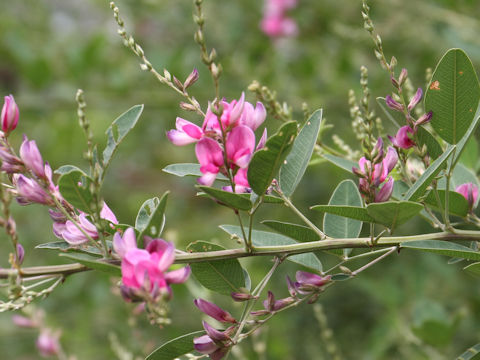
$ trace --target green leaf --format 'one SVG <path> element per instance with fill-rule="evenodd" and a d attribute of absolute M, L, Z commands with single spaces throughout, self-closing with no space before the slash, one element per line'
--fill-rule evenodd
<path fill-rule="evenodd" d="M 394 183 L 394 187 L 392 195 L 392 198 L 398 200 L 402 199 L 408 191 L 409 189 L 409 187 L 404 181 L 400 180 L 395 180 Z"/>
<path fill-rule="evenodd" d="M 145 360 L 174 360 L 180 356 L 194 351 L 194 344 L 193 342 L 194 338 L 199 337 L 205 334 L 205 331 L 202 330 L 183 335 L 167 342 L 162 345 L 155 350 L 147 356 Z"/>
<path fill-rule="evenodd" d="M 400 128 L 400 125 L 389 110 L 389 109 L 386 105 L 386 99 L 382 97 L 377 97 L 376 100 L 377 103 L 380 107 L 389 120 L 395 125 L 396 129 Z M 402 117 L 401 121 L 403 122 L 404 120 Z M 394 114 L 397 115 L 397 113 Z"/>
<path fill-rule="evenodd" d="M 327 235 L 334 238 L 356 238 L 360 233 L 363 225 L 362 221 L 357 220 L 328 213 L 326 213 L 323 222 L 323 229 L 326 234 Z M 362 199 L 356 184 L 351 180 L 343 180 L 334 191 L 329 201 L 329 205 L 343 205 L 357 207 L 362 207 Z"/>
<path fill-rule="evenodd" d="M 442 147 L 432 134 L 427 130 L 420 125 L 417 129 L 417 134 L 416 134 L 420 147 L 426 144 L 428 154 L 430 155 L 431 159 L 435 160 L 442 155 L 443 151 Z"/>
<path fill-rule="evenodd" d="M 177 176 L 182 177 L 189 176 L 200 177 L 203 175 L 200 170 L 200 165 L 193 163 L 179 163 L 175 164 L 171 164 L 165 167 L 162 171 Z M 229 180 L 222 174 L 218 174 L 216 180 L 227 181 Z"/>
<path fill-rule="evenodd" d="M 284 164 L 281 166 L 279 176 L 279 185 L 283 193 L 288 197 L 292 195 L 302 178 L 307 167 L 315 146 L 319 131 L 322 118 L 322 111 L 321 109 L 314 112 L 309 118 L 295 139 L 292 149 L 285 160 Z"/>
<path fill-rule="evenodd" d="M 297 131 L 297 122 L 292 121 L 284 124 L 278 131 L 278 132 L 267 140 L 265 147 L 255 152 L 250 162 L 247 176 L 249 184 L 255 193 L 259 195 L 263 195 L 270 185 L 273 179 L 277 174 L 285 158 L 292 147 Z"/>
<path fill-rule="evenodd" d="M 56 174 L 62 175 L 69 172 L 73 170 L 77 170 L 82 171 L 77 167 L 73 165 L 64 165 L 62 166 L 53 172 Z"/>
<path fill-rule="evenodd" d="M 480 88 L 477 76 L 470 60 L 463 50 L 459 49 L 450 49 L 442 58 L 438 64 L 434 72 L 425 96 L 425 107 L 426 111 L 433 111 L 433 115 L 431 121 L 431 125 L 441 138 L 451 144 L 456 144 L 464 136 L 472 121 L 479 102 L 480 94 Z"/>
<path fill-rule="evenodd" d="M 213 199 L 218 201 L 231 208 L 240 210 L 247 211 L 251 209 L 252 205 L 249 194 L 245 194 L 248 196 L 241 196 L 244 194 L 239 194 L 231 192 L 225 191 L 211 187 L 203 186 L 196 186 L 201 190 L 207 194 Z"/>
<path fill-rule="evenodd" d="M 404 196 L 404 200 L 416 201 L 422 196 L 423 196 L 427 188 L 441 169 L 442 169 L 445 163 L 455 147 L 451 146 L 437 159 L 430 165 L 415 183 L 408 191 Z"/>
<path fill-rule="evenodd" d="M 417 241 L 410 241 L 402 243 L 400 247 L 435 253 L 451 257 L 468 259 L 478 261 L 480 260 L 480 252 L 474 251 L 468 247 L 452 242 L 433 240 L 421 240 Z"/>
<path fill-rule="evenodd" d="M 479 343 L 475 345 L 466 350 L 465 352 L 456 358 L 456 360 L 476 360 L 480 359 L 480 343 Z"/>
<path fill-rule="evenodd" d="M 462 269 L 468 272 L 476 277 L 480 277 L 480 262 L 477 262 L 470 264 Z"/>
<path fill-rule="evenodd" d="M 352 173 L 352 168 L 354 167 L 358 167 L 358 165 L 356 162 L 346 159 L 329 154 L 322 154 L 323 159 L 324 158 L 338 167 L 339 167 L 351 173 Z"/>
<path fill-rule="evenodd" d="M 311 209 L 316 211 L 323 212 L 340 216 L 358 220 L 368 222 L 376 222 L 367 212 L 366 208 L 360 207 L 349 206 L 335 205 L 316 205 L 311 207 Z"/>
<path fill-rule="evenodd" d="M 72 246 L 68 243 L 64 241 L 55 241 L 57 242 L 52 242 L 40 244 L 34 248 L 41 249 L 53 250 L 61 252 L 72 252 L 85 253 L 96 256 L 103 256 L 102 252 L 96 247 L 86 244 Z M 107 244 L 111 249 L 112 245 L 111 240 Z"/>
<path fill-rule="evenodd" d="M 63 173 L 59 179 L 58 182 L 60 192 L 65 199 L 78 209 L 91 214 L 91 204 L 93 197 L 90 191 L 90 185 L 94 181 L 81 170 L 72 166 L 68 172 Z"/>
<path fill-rule="evenodd" d="M 261 223 L 267 226 L 281 234 L 300 242 L 309 242 L 316 241 L 320 240 L 319 235 L 315 233 L 315 231 L 310 228 L 301 225 L 283 222 L 271 220 L 266 220 Z"/>
<path fill-rule="evenodd" d="M 459 162 L 466 167 L 472 169 L 476 170 L 477 165 L 479 156 L 478 151 L 478 144 L 475 138 L 474 137 L 470 137 L 465 146 L 465 151 L 463 152 L 459 158 Z"/>
<path fill-rule="evenodd" d="M 107 138 L 107 143 L 106 147 L 103 152 L 103 166 L 104 170 L 108 167 L 111 161 L 112 157 L 120 144 L 124 139 L 129 132 L 133 129 L 137 122 L 143 110 L 144 105 L 135 105 L 115 119 L 110 127 L 106 130 Z"/>
<path fill-rule="evenodd" d="M 159 237 L 163 229 L 165 218 L 164 216 L 165 212 L 166 204 L 169 193 L 167 190 L 160 199 L 156 197 L 146 200 L 142 205 L 137 215 L 135 223 L 135 228 L 138 232 L 137 243 L 143 241 L 143 236 L 146 235 L 154 238 Z"/>
<path fill-rule="evenodd" d="M 469 205 L 466 199 L 460 194 L 456 192 L 450 191 L 449 194 L 449 212 L 454 215 L 464 217 L 468 214 L 469 210 Z M 442 208 L 439 210 L 437 199 L 434 190 L 431 190 L 428 194 L 424 201 L 428 205 L 436 210 L 443 211 L 445 207 L 445 196 L 446 190 L 437 190 L 440 200 Z"/>
<path fill-rule="evenodd" d="M 385 225 L 392 231 L 399 225 L 404 223 L 419 213 L 423 208 L 422 204 L 408 201 L 388 201 L 390 202 L 374 203 L 370 203 L 367 207 L 367 211 L 370 216 L 375 219 L 375 222 Z"/>
<path fill-rule="evenodd" d="M 474 119 L 463 138 L 459 141 L 456 147 L 455 158 L 454 156 L 453 165 L 454 167 L 464 153 L 466 148 L 468 145 L 470 139 L 475 139 L 474 134 L 480 122 L 480 105 L 477 109 Z M 476 142 L 475 140 L 472 141 Z"/>
<path fill-rule="evenodd" d="M 192 272 L 196 279 L 206 288 L 221 294 L 229 296 L 233 292 L 240 292 L 241 288 L 245 287 L 245 279 L 244 272 L 238 260 L 234 259 L 230 259 L 226 260 L 221 260 L 206 262 L 190 263 Z M 197 241 L 188 245 L 187 250 L 190 252 L 200 252 L 226 250 L 226 249 L 218 245 L 203 241 Z"/>
<path fill-rule="evenodd" d="M 87 267 L 98 271 L 107 273 L 111 275 L 117 276 L 121 276 L 121 271 L 120 267 L 104 261 L 104 260 L 93 257 L 86 254 L 80 254 L 60 253 L 59 256 L 64 257 L 77 262 Z"/>
<path fill-rule="evenodd" d="M 252 230 L 252 241 L 254 246 L 274 246 L 296 244 L 297 242 L 285 236 L 270 232 L 256 230 Z M 322 272 L 322 265 L 318 258 L 311 253 L 302 254 L 289 256 L 287 259 L 288 260 L 314 270 L 318 272 Z M 241 228 L 239 226 L 229 225 L 221 225 L 220 228 L 229 234 L 242 238 Z M 248 233 L 248 227 L 244 230 Z"/>
<path fill-rule="evenodd" d="M 333 274 L 331 278 L 332 281 L 344 281 L 349 279 L 352 278 L 352 275 L 347 274 L 343 273 L 336 273 L 338 274 Z"/>

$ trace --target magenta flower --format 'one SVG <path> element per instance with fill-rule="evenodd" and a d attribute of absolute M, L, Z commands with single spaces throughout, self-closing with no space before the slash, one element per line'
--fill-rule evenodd
<path fill-rule="evenodd" d="M 175 256 L 175 249 L 173 244 L 161 239 L 154 239 L 150 241 L 145 249 L 141 249 L 137 248 L 134 230 L 131 228 L 125 231 L 123 237 L 118 233 L 115 234 L 113 243 L 115 252 L 122 258 L 122 281 L 125 287 L 134 292 L 138 290 L 143 290 L 149 293 L 154 297 L 161 295 L 165 295 L 171 298 L 172 292 L 169 285 L 173 283 L 182 283 L 186 281 L 190 274 L 190 267 L 187 266 L 177 270 L 165 272 L 173 263 Z"/>
<path fill-rule="evenodd" d="M 261 102 L 257 102 L 255 108 L 254 108 L 252 104 L 248 102 L 245 102 L 243 112 L 239 120 L 239 125 L 244 125 L 250 128 L 254 131 L 265 121 L 267 115 L 266 110 L 264 106 Z"/>
<path fill-rule="evenodd" d="M 232 100 L 230 103 L 224 100 L 219 103 L 222 108 L 222 113 L 220 117 L 220 122 L 224 131 L 227 131 L 232 128 L 238 125 L 239 120 L 242 115 L 245 103 L 244 96 L 245 98 L 243 91 L 239 100 Z M 218 117 L 212 110 L 210 105 L 207 111 L 202 128 L 204 132 L 213 132 L 219 135 L 223 134 L 219 123 Z"/>
<path fill-rule="evenodd" d="M 19 116 L 19 110 L 17 105 L 12 94 L 4 97 L 4 103 L 1 114 L 1 121 L 2 131 L 7 135 L 17 127 Z"/>
<path fill-rule="evenodd" d="M 181 146 L 189 144 L 196 142 L 200 140 L 204 134 L 203 130 L 198 126 L 184 119 L 177 117 L 176 120 L 176 130 L 167 131 L 167 137 L 174 145 Z"/>
<path fill-rule="evenodd" d="M 403 112 L 403 105 L 399 103 L 395 100 L 389 95 L 387 95 L 385 99 L 386 103 L 387 106 L 392 109 L 396 111 Z"/>
<path fill-rule="evenodd" d="M 31 170 L 37 177 L 42 178 L 46 178 L 44 164 L 43 159 L 37 146 L 35 140 L 29 141 L 25 134 L 24 136 L 24 140 L 20 148 L 20 156 L 25 165 L 27 169 Z"/>
<path fill-rule="evenodd" d="M 477 203 L 478 197 L 478 187 L 472 183 L 470 182 L 458 186 L 455 191 L 465 197 L 465 198 L 468 202 L 471 211 L 474 208 Z"/>
<path fill-rule="evenodd" d="M 294 8 L 297 4 L 297 0 L 265 0 L 264 16 L 261 22 L 260 27 L 265 34 L 273 38 L 278 37 L 294 36 L 298 33 L 298 29 L 294 20 L 286 16 L 286 12 L 290 9 Z"/>
<path fill-rule="evenodd" d="M 307 272 L 301 271 L 296 271 L 296 278 L 295 287 L 298 292 L 305 295 L 314 292 L 321 290 L 323 286 L 330 282 L 331 282 L 331 276 L 329 275 L 323 277 L 319 275 Z"/>
<path fill-rule="evenodd" d="M 99 235 L 95 226 L 86 218 L 86 214 L 82 213 L 78 216 L 78 226 L 68 219 L 63 226 L 58 224 L 62 223 L 54 223 L 54 227 L 53 227 L 55 235 L 60 234 L 60 238 L 62 238 L 67 242 L 72 245 L 78 245 L 83 244 L 89 241 L 88 236 L 94 240 L 98 239 Z M 82 229 L 80 231 L 79 227 Z"/>
<path fill-rule="evenodd" d="M 226 141 L 226 145 L 227 159 L 230 161 L 231 165 L 235 165 L 241 168 L 246 168 L 248 165 L 251 157 L 255 148 L 255 135 L 251 129 L 246 126 L 241 125 L 234 128 L 228 135 Z"/>
<path fill-rule="evenodd" d="M 429 112 L 421 116 L 414 124 L 414 126 L 415 128 L 428 122 L 431 120 L 433 113 L 434 112 L 430 111 Z"/>
<path fill-rule="evenodd" d="M 411 99 L 407 107 L 408 111 L 410 112 L 420 101 L 422 97 L 423 93 L 422 89 L 420 88 L 418 88 L 416 93 Z"/>
<path fill-rule="evenodd" d="M 53 334 L 48 330 L 42 330 L 36 342 L 36 346 L 39 352 L 42 357 L 47 357 L 51 356 L 58 355 L 60 351 L 60 345 L 58 339 L 60 334 Z"/>
<path fill-rule="evenodd" d="M 409 135 L 414 133 L 413 129 L 406 125 L 406 126 L 401 127 L 394 138 L 390 136 L 388 137 L 394 146 L 404 149 L 408 149 L 414 146 L 415 146 L 415 144 L 412 140 Z"/>
<path fill-rule="evenodd" d="M 195 149 L 197 158 L 200 164 L 200 170 L 204 175 L 197 180 L 201 185 L 211 186 L 224 163 L 223 152 L 219 144 L 214 140 L 210 138 L 205 137 L 200 140 L 197 144 Z"/>
<path fill-rule="evenodd" d="M 389 177 L 388 181 L 382 186 L 375 196 L 375 202 L 384 202 L 388 200 L 391 196 L 393 192 L 394 181 L 392 177 Z"/>
<path fill-rule="evenodd" d="M 12 181 L 16 188 L 16 196 L 17 202 L 21 205 L 27 205 L 33 203 L 37 203 L 46 205 L 50 206 L 54 206 L 55 204 L 51 196 L 34 180 L 28 178 L 21 174 L 14 174 Z"/>
<path fill-rule="evenodd" d="M 207 322 L 203 321 L 203 326 L 207 334 L 193 339 L 195 350 L 203 354 L 208 354 L 210 359 L 215 360 L 219 360 L 223 358 L 228 352 L 233 344 L 231 337 L 232 336 L 237 326 L 232 326 L 224 331 L 220 331 L 210 326 Z"/>
<path fill-rule="evenodd" d="M 225 311 L 215 304 L 202 299 L 194 299 L 194 303 L 202 312 L 216 320 L 220 322 L 234 323 L 238 322 L 232 316 L 229 312 Z"/>

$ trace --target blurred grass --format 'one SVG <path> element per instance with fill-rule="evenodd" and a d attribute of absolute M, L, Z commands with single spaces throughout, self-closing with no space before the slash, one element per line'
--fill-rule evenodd
<path fill-rule="evenodd" d="M 232 243 L 215 225 L 235 222 L 231 212 L 206 199 L 195 197 L 194 179 L 181 179 L 162 173 L 161 169 L 169 163 L 195 161 L 193 147 L 176 148 L 166 141 L 165 131 L 173 127 L 176 115 L 200 122 L 198 117 L 178 108 L 179 97 L 140 69 L 137 60 L 121 43 L 107 2 L 54 0 L 46 2 L 23 0 L 6 4 L 0 24 L 0 89 L 3 94 L 13 93 L 20 108 L 20 122 L 12 141 L 19 146 L 22 132 L 36 140 L 44 157 L 56 168 L 67 163 L 86 166 L 81 154 L 85 147 L 84 138 L 77 124 L 74 96 L 77 88 L 85 89 L 88 114 L 97 143 L 104 144 L 104 131 L 117 116 L 134 104 L 145 103 L 145 111 L 135 131 L 125 140 L 110 169 L 103 195 L 122 223 L 133 223 L 138 209 L 145 199 L 171 190 L 167 215 L 166 238 L 182 248 L 195 239 L 214 240 L 226 246 Z M 326 135 L 338 134 L 348 142 L 356 144 L 350 123 L 347 94 L 351 87 L 359 94 L 359 67 L 368 66 L 373 97 L 390 93 L 389 79 L 373 55 L 371 40 L 362 28 L 359 1 L 302 0 L 292 14 L 301 29 L 299 37 L 273 43 L 259 31 L 262 7 L 259 1 L 247 0 L 236 2 L 213 0 L 205 2 L 207 44 L 216 48 L 224 68 L 220 92 L 228 99 L 238 98 L 254 78 L 278 92 L 278 98 L 289 102 L 297 118 L 301 119 L 301 104 L 306 101 L 312 110 L 322 106 L 327 121 L 336 127 Z M 478 282 L 461 272 L 461 265 L 446 265 L 447 258 L 402 252 L 351 281 L 339 284 L 320 297 L 336 343 L 345 359 L 441 359 L 454 357 L 478 341 L 480 307 Z M 135 318 L 130 315 L 131 306 L 111 294 L 111 281 L 95 272 L 70 277 L 49 299 L 37 304 L 47 309 L 52 327 L 63 328 L 62 341 L 67 352 L 77 355 L 78 359 L 105 359 L 114 357 L 107 340 L 109 332 L 115 332 L 123 345 L 141 355 L 170 338 L 201 328 L 200 313 L 191 305 L 194 297 L 211 295 L 190 280 L 191 295 L 183 286 L 177 286 L 171 306 L 173 325 L 163 329 L 151 327 L 142 316 Z M 396 56 L 400 67 L 407 67 L 415 86 L 424 86 L 425 68 L 433 66 L 449 47 L 461 47 L 468 52 L 476 68 L 480 70 L 480 23 L 475 15 L 480 12 L 480 2 L 471 0 L 415 1 L 371 1 L 373 19 L 382 37 L 386 54 Z M 193 38 L 192 5 L 190 1 L 144 1 L 125 0 L 118 3 L 127 28 L 142 45 L 151 62 L 160 69 L 164 67 L 182 80 L 197 66 L 201 78 L 191 91 L 203 106 L 214 97 L 209 75 L 199 61 L 199 52 Z M 275 318 L 258 340 L 267 339 L 265 359 L 328 359 L 326 347 L 320 340 L 320 329 L 310 306 L 303 307 Z M 37 206 L 21 208 L 14 205 L 21 242 L 26 246 L 26 266 L 65 262 L 54 254 L 34 249 L 37 244 L 54 240 L 46 210 Z M 322 223 L 320 214 L 308 211 L 309 205 L 326 203 L 337 182 L 349 175 L 327 164 L 321 164 L 309 169 L 293 200 L 317 223 Z M 441 347 L 426 346 L 412 331 L 415 319 L 415 309 L 425 302 L 439 304 L 449 321 L 461 316 L 453 341 Z M 0 315 L 0 349 L 5 359 L 36 359 L 33 331 L 14 329 L 8 313 Z M 271 285 L 278 296 L 286 295 L 284 275 L 293 276 L 296 267 L 285 263 Z M 248 259 L 253 278 L 258 280 L 269 265 L 267 259 Z M 278 218 L 293 220 L 289 213 L 270 206 L 259 213 L 258 219 Z M 403 233 L 429 230 L 422 222 L 412 222 L 398 230 Z M 242 308 L 223 299 L 219 301 L 239 315 Z M 246 358 L 257 359 L 250 346 L 241 346 Z M 10 250 L 5 237 L 0 252 L 6 255 Z M 328 254 L 324 256 L 325 269 L 334 261 Z M 266 125 L 273 129 L 280 124 L 269 118 Z M 1 266 L 8 266 L 3 255 Z"/>

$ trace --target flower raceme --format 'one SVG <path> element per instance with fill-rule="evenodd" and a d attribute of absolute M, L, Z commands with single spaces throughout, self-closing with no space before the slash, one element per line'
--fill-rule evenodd
<path fill-rule="evenodd" d="M 175 248 L 173 244 L 162 239 L 152 239 L 145 237 L 147 244 L 145 249 L 138 249 L 136 242 L 136 237 L 133 228 L 128 228 L 122 236 L 118 232 L 114 234 L 113 242 L 114 250 L 121 259 L 122 281 L 124 287 L 123 292 L 128 300 L 143 298 L 147 295 L 154 299 L 160 297 L 167 298 L 171 298 L 172 294 L 170 284 L 182 283 L 186 281 L 190 274 L 190 267 L 188 266 L 168 272 L 165 271 L 172 265 L 175 258 Z"/>
<path fill-rule="evenodd" d="M 265 130 L 257 146 L 254 132 L 264 121 L 266 117 L 266 111 L 262 103 L 257 102 L 255 106 L 245 101 L 243 92 L 240 99 L 229 102 L 223 100 L 217 105 L 210 104 L 206 114 L 202 127 L 181 118 L 176 118 L 176 128 L 167 132 L 167 136 L 172 143 L 179 146 L 196 143 L 195 152 L 200 165 L 200 170 L 203 175 L 197 180 L 201 185 L 211 186 L 219 173 L 226 175 L 231 171 L 236 192 L 249 192 L 249 187 L 247 176 L 247 169 L 251 158 L 255 150 L 264 146 L 266 139 Z M 233 191 L 231 186 L 226 186 L 223 190 Z"/>

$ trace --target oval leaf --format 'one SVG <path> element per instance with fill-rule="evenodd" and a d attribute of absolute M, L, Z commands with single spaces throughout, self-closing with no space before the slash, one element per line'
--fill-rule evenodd
<path fill-rule="evenodd" d="M 255 193 L 259 195 L 263 195 L 270 185 L 273 179 L 277 174 L 279 169 L 292 146 L 297 132 L 297 124 L 295 121 L 291 121 L 284 124 L 278 131 L 278 132 L 268 139 L 265 145 L 265 147 L 257 151 L 253 156 L 249 165 L 249 169 L 247 175 L 249 184 Z"/>
<path fill-rule="evenodd" d="M 162 171 L 177 176 L 181 177 L 190 176 L 200 177 L 203 175 L 200 170 L 200 165 L 193 163 L 179 163 L 175 164 L 171 164 L 165 167 Z M 223 174 L 217 174 L 216 180 L 226 181 L 228 180 Z"/>
<path fill-rule="evenodd" d="M 437 159 L 438 157 L 442 155 L 443 151 L 442 147 L 432 134 L 427 130 L 421 126 L 417 127 L 417 132 L 416 136 L 420 146 L 426 145 L 428 154 L 433 160 Z"/>
<path fill-rule="evenodd" d="M 166 204 L 169 193 L 167 190 L 160 199 L 156 197 L 149 199 L 143 203 L 137 215 L 135 223 L 135 229 L 138 231 L 137 242 L 143 240 L 143 236 L 146 235 L 154 238 L 159 237 L 163 229 L 165 219 L 164 216 Z"/>
<path fill-rule="evenodd" d="M 340 216 L 358 220 L 368 222 L 376 222 L 367 212 L 366 208 L 360 207 L 349 206 L 341 205 L 316 205 L 311 207 L 311 209 L 316 211 L 323 212 Z"/>
<path fill-rule="evenodd" d="M 249 198 L 249 195 L 245 196 L 241 196 L 244 194 L 239 194 L 205 186 L 196 186 L 201 190 L 207 194 L 212 198 L 231 208 L 246 211 L 251 210 L 252 204 Z"/>
<path fill-rule="evenodd" d="M 75 207 L 87 213 L 91 213 L 91 204 L 93 197 L 90 191 L 90 185 L 94 181 L 81 170 L 72 166 L 69 171 L 63 174 L 58 181 L 59 190 L 63 197 Z"/>
<path fill-rule="evenodd" d="M 295 139 L 292 149 L 285 160 L 284 164 L 281 166 L 279 176 L 279 185 L 283 193 L 288 197 L 292 195 L 303 176 L 310 160 L 315 146 L 319 131 L 322 118 L 322 111 L 321 109 L 314 112 L 309 118 Z"/>
<path fill-rule="evenodd" d="M 167 342 L 162 345 L 155 350 L 147 356 L 145 360 L 173 360 L 177 358 L 182 355 L 192 352 L 194 350 L 194 346 L 193 342 L 194 338 L 199 337 L 205 334 L 205 331 L 202 330 L 183 335 Z"/>
<path fill-rule="evenodd" d="M 399 225 L 404 223 L 419 213 L 423 208 L 422 204 L 406 201 L 388 201 L 390 202 L 374 203 L 370 203 L 367 207 L 367 211 L 370 216 L 375 219 L 375 222 L 382 224 L 389 228 L 392 232 Z"/>
<path fill-rule="evenodd" d="M 444 241 L 432 240 L 421 240 L 417 241 L 409 241 L 401 244 L 401 247 L 435 253 L 451 257 L 468 259 L 478 261 L 480 260 L 480 252 L 473 251 L 473 250 L 465 246 L 456 243 Z"/>
<path fill-rule="evenodd" d="M 64 241 L 58 241 L 56 242 L 51 242 L 37 245 L 35 248 L 40 249 L 55 250 L 61 252 L 76 252 L 85 253 L 96 256 L 103 256 L 102 252 L 96 247 L 86 244 L 79 245 L 75 246 L 72 246 L 68 243 Z M 111 250 L 112 246 L 111 241 L 107 241 L 107 245 Z"/>
<path fill-rule="evenodd" d="M 449 194 L 449 212 L 453 215 L 464 217 L 468 214 L 469 210 L 469 205 L 466 199 L 460 194 L 456 192 L 450 191 Z M 437 190 L 440 200 L 442 208 L 439 210 L 437 199 L 434 191 L 432 189 L 428 194 L 424 201 L 428 205 L 436 210 L 443 211 L 445 207 L 445 190 Z"/>
<path fill-rule="evenodd" d="M 451 144 L 456 144 L 464 136 L 473 120 L 475 112 L 477 108 L 480 96 L 480 88 L 477 76 L 470 60 L 463 50 L 459 49 L 450 49 L 442 58 L 438 64 L 433 75 L 425 96 L 425 107 L 426 111 L 433 111 L 433 116 L 431 122 L 432 126 L 442 139 Z"/>
<path fill-rule="evenodd" d="M 352 173 L 352 168 L 354 167 L 358 167 L 358 165 L 356 162 L 336 156 L 329 154 L 322 154 L 323 159 L 324 158 L 338 167 L 339 167 L 351 173 Z"/>
<path fill-rule="evenodd" d="M 240 292 L 241 288 L 245 287 L 245 278 L 243 269 L 237 259 L 231 259 L 227 260 L 222 260 L 207 262 L 190 263 L 192 272 L 196 279 L 206 288 L 224 295 L 230 296 L 232 292 Z M 224 250 L 226 249 L 218 245 L 202 241 L 197 241 L 188 245 L 187 250 L 191 252 L 200 252 Z"/>
<path fill-rule="evenodd" d="M 273 246 L 293 244 L 297 243 L 297 242 L 285 236 L 269 232 L 256 230 L 252 230 L 252 241 L 254 246 Z M 287 260 L 297 263 L 315 271 L 320 272 L 322 271 L 322 265 L 318 258 L 313 253 L 304 253 L 306 254 L 301 254 L 289 256 Z M 242 238 L 241 228 L 239 226 L 229 225 L 221 225 L 220 228 L 229 234 Z M 248 227 L 244 230 L 248 233 Z"/>
<path fill-rule="evenodd" d="M 266 220 L 261 223 L 280 233 L 300 242 L 306 242 L 319 241 L 320 239 L 319 235 L 315 233 L 315 231 L 308 227 L 296 224 L 270 220 Z"/>
<path fill-rule="evenodd" d="M 470 264 L 462 269 L 473 275 L 476 277 L 480 277 L 480 262 L 477 262 Z"/>

